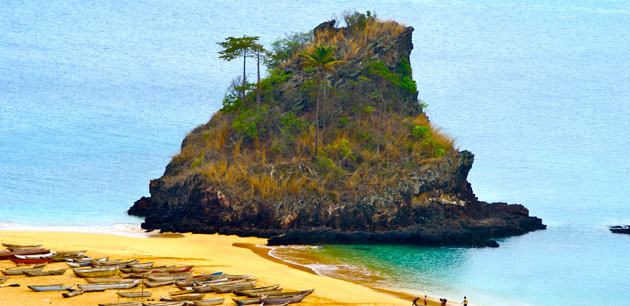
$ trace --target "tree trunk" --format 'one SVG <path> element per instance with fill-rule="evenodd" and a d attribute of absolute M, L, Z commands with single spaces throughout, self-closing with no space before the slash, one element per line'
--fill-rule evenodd
<path fill-rule="evenodd" d="M 246 62 L 247 54 L 247 50 L 246 48 L 243 52 L 243 60 L 244 58 L 243 65 L 243 75 L 241 93 L 241 102 L 244 107 L 245 102 L 245 98 L 246 78 Z"/>
<path fill-rule="evenodd" d="M 318 87 L 316 97 L 316 111 L 315 126 L 316 132 L 315 136 L 314 155 L 312 156 L 316 156 L 318 154 L 317 150 L 318 146 L 319 122 L 319 108 L 321 85 L 322 74 L 321 70 L 318 74 Z"/>
<path fill-rule="evenodd" d="M 260 69 L 260 50 L 257 50 L 257 96 L 256 101 L 257 107 L 260 107 L 261 91 Z"/>

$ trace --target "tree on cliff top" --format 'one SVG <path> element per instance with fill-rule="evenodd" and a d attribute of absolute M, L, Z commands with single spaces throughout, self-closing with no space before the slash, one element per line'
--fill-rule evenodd
<path fill-rule="evenodd" d="M 310 54 L 302 53 L 298 55 L 306 61 L 300 63 L 299 67 L 311 67 L 316 71 L 317 75 L 318 88 L 316 96 L 315 136 L 314 155 L 317 155 L 319 123 L 319 112 L 321 84 L 326 72 L 330 72 L 337 75 L 337 72 L 334 68 L 335 65 L 344 64 L 346 62 L 338 60 L 333 56 L 337 49 L 333 46 L 325 46 L 321 43 L 315 47 L 314 53 Z M 324 100 L 327 98 L 324 94 Z"/>
<path fill-rule="evenodd" d="M 260 76 L 260 53 L 265 51 L 264 47 L 256 41 L 260 38 L 257 36 L 244 36 L 239 38 L 231 37 L 227 37 L 225 41 L 217 43 L 224 49 L 218 52 L 220 54 L 219 58 L 230 61 L 243 56 L 243 74 L 241 92 L 241 101 L 244 102 L 246 86 L 246 60 L 248 56 L 257 58 L 257 106 L 260 106 L 260 83 L 261 85 Z M 251 56 L 247 54 L 251 52 Z"/>

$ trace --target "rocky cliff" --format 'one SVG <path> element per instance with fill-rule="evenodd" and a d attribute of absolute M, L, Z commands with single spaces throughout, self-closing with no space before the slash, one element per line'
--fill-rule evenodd
<path fill-rule="evenodd" d="M 301 67 L 299 57 L 292 57 L 263 82 L 263 107 L 254 107 L 254 92 L 248 95 L 248 102 L 234 110 L 223 109 L 206 124 L 193 130 L 182 143 L 182 152 L 171 161 L 162 177 L 150 182 L 150 197 L 138 200 L 128 212 L 133 215 L 146 217 L 142 227 L 148 230 L 159 229 L 163 231 L 232 234 L 270 238 L 269 244 L 366 243 L 407 243 L 429 245 L 498 246 L 491 238 L 522 234 L 545 227 L 541 219 L 529 216 L 528 210 L 522 206 L 478 201 L 466 179 L 475 159 L 472 153 L 455 149 L 450 140 L 431 127 L 418 100 L 408 61 L 412 48 L 411 37 L 413 28 L 367 18 L 367 23 L 337 29 L 331 21 L 316 27 L 314 38 L 301 51 L 307 53 L 319 45 L 333 45 L 345 63 L 337 68 L 337 73 L 326 76 L 324 94 L 328 99 L 322 106 L 319 126 L 313 126 L 315 72 Z M 313 143 L 313 129 L 321 130 L 320 150 L 316 155 L 309 151 Z M 248 123 L 249 130 L 242 129 L 243 120 Z"/>

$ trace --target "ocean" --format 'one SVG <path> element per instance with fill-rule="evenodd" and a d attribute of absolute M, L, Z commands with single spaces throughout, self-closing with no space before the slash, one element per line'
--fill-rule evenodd
<path fill-rule="evenodd" d="M 548 225 L 546 230 L 500 240 L 500 249 L 432 248 L 409 246 L 344 246 L 292 247 L 273 249 L 272 255 L 312 267 L 320 274 L 461 301 L 466 294 L 472 305 L 625 305 L 630 298 L 627 281 L 630 270 L 630 236 L 609 233 L 607 225 L 630 224 L 627 201 L 630 197 L 630 140 L 630 1 L 490 1 L 250 1 L 136 1 L 132 3 L 109 1 L 4 1 L 0 1 L 0 229 L 34 229 L 128 233 L 137 230 L 140 220 L 124 213 L 139 197 L 148 195 L 148 180 L 159 177 L 172 156 L 178 153 L 181 141 L 195 126 L 206 122 L 218 108 L 231 79 L 239 74 L 240 63 L 218 60 L 218 42 L 229 36 L 256 35 L 265 46 L 291 32 L 305 32 L 347 10 L 375 11 L 380 18 L 396 20 L 414 28 L 411 62 L 415 80 L 432 122 L 457 139 L 457 145 L 476 154 L 469 180 L 480 200 L 523 204 Z M 253 61 L 248 75 L 255 77 Z"/>

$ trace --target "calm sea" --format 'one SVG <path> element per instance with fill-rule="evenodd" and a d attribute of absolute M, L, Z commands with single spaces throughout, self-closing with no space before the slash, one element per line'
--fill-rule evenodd
<path fill-rule="evenodd" d="M 547 230 L 502 240 L 499 249 L 425 248 L 405 246 L 330 246 L 273 250 L 276 255 L 307 264 L 324 274 L 370 281 L 376 284 L 460 300 L 466 294 L 473 305 L 623 305 L 629 303 L 630 237 L 608 233 L 607 225 L 630 223 L 628 203 L 630 192 L 630 2 L 626 1 L 323 1 L 132 1 L 0 1 L 0 229 L 45 228 L 88 231 L 135 228 L 142 221 L 126 216 L 125 211 L 138 197 L 148 195 L 148 181 L 161 175 L 171 156 L 178 153 L 181 140 L 192 128 L 207 121 L 218 108 L 231 78 L 239 73 L 239 62 L 229 63 L 217 59 L 217 42 L 228 36 L 257 35 L 267 45 L 291 31 L 305 31 L 345 10 L 376 11 L 379 17 L 397 20 L 415 28 L 412 64 L 422 99 L 429 104 L 428 112 L 433 122 L 458 139 L 457 144 L 477 155 L 469 180 L 480 200 L 523 203 L 549 226 Z"/>

